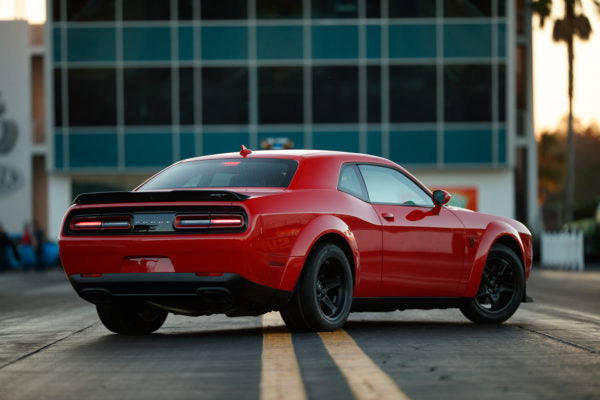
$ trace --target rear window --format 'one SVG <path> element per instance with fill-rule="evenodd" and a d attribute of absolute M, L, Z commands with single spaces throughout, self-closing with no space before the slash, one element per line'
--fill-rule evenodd
<path fill-rule="evenodd" d="M 178 188 L 232 187 L 276 187 L 285 188 L 289 186 L 298 165 L 297 161 L 285 159 L 220 159 L 216 160 L 190 161 L 175 165 L 167 169 L 143 185 L 139 190 L 152 190 Z"/>

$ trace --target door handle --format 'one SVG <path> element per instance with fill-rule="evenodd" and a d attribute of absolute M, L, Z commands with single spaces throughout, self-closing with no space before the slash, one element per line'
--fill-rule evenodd
<path fill-rule="evenodd" d="M 384 212 L 386 213 L 382 213 L 383 218 L 389 221 L 393 221 L 394 219 L 394 215 L 392 213 Z"/>

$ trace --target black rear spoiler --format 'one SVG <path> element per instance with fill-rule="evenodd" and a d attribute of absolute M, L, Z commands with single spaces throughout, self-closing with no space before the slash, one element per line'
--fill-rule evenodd
<path fill-rule="evenodd" d="M 153 202 L 179 202 L 202 201 L 243 201 L 249 198 L 250 196 L 230 191 L 218 190 L 176 190 L 172 191 L 150 191 L 128 192 L 108 192 L 86 193 L 78 195 L 72 204 L 99 204 L 122 203 Z"/>

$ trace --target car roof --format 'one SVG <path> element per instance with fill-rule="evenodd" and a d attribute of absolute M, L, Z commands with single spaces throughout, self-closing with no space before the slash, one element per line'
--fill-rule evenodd
<path fill-rule="evenodd" d="M 219 159 L 242 158 L 276 158 L 293 159 L 298 160 L 312 158 L 330 158 L 344 160 L 344 162 L 356 161 L 357 162 L 369 162 L 396 165 L 390 161 L 380 157 L 366 154 L 326 150 L 300 149 L 292 149 L 288 150 L 256 150 L 244 157 L 239 152 L 223 153 L 191 158 L 180 161 L 181 162 L 197 161 L 204 160 Z"/>

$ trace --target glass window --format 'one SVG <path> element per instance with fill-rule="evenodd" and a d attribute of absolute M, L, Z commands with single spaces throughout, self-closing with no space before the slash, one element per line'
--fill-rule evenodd
<path fill-rule="evenodd" d="M 193 18 L 193 6 L 194 0 L 178 0 L 178 19 L 181 20 L 192 20 Z"/>
<path fill-rule="evenodd" d="M 148 168 L 164 167 L 172 163 L 172 135 L 169 133 L 154 133 L 150 134 L 140 133 L 125 133 L 125 165 L 128 167 L 150 167 Z"/>
<path fill-rule="evenodd" d="M 194 60 L 194 33 L 192 27 L 187 26 L 185 27 L 180 27 L 178 33 L 178 55 L 180 60 Z"/>
<path fill-rule="evenodd" d="M 451 164 L 492 163 L 492 134 L 491 130 L 449 129 L 444 132 L 444 163 Z"/>
<path fill-rule="evenodd" d="M 124 92 L 125 124 L 130 125 L 138 125 L 171 124 L 171 72 L 170 68 L 124 68 Z"/>
<path fill-rule="evenodd" d="M 204 154 L 215 154 L 227 152 L 239 152 L 241 144 L 249 144 L 249 134 L 246 132 L 208 132 L 204 131 L 201 136 L 202 140 L 202 148 Z"/>
<path fill-rule="evenodd" d="M 381 58 L 381 25 L 366 25 L 366 48 L 367 58 Z"/>
<path fill-rule="evenodd" d="M 68 86 L 69 122 L 70 126 L 85 126 L 116 125 L 116 73 L 114 69 L 99 69 L 70 69 L 68 73 Z"/>
<path fill-rule="evenodd" d="M 434 122 L 436 119 L 436 67 L 432 65 L 420 65 L 416 66 L 391 66 L 389 70 L 390 88 L 390 120 L 394 122 Z"/>
<path fill-rule="evenodd" d="M 491 24 L 450 24 L 444 26 L 444 57 L 490 57 L 492 48 L 491 31 Z"/>
<path fill-rule="evenodd" d="M 59 0 L 55 0 L 53 1 L 52 2 L 52 20 L 55 22 L 59 22 L 61 19 L 61 9 L 60 4 L 61 6 L 61 1 Z"/>
<path fill-rule="evenodd" d="M 436 0 L 399 0 L 389 2 L 389 18 L 434 18 L 436 15 Z"/>
<path fill-rule="evenodd" d="M 256 16 L 260 19 L 273 19 L 296 18 L 302 18 L 302 1 L 294 0 L 256 0 Z"/>
<path fill-rule="evenodd" d="M 389 40 L 389 54 L 390 58 L 432 58 L 436 57 L 436 28 L 434 24 L 420 24 L 416 25 L 390 25 L 388 34 Z"/>
<path fill-rule="evenodd" d="M 67 10 L 67 21 L 110 21 L 115 19 L 115 0 L 66 0 Z M 58 9 L 61 2 L 60 0 L 53 0 L 55 13 Z M 57 21 L 58 15 L 54 15 L 54 20 Z"/>
<path fill-rule="evenodd" d="M 125 61 L 144 60 L 150 61 L 159 60 L 171 60 L 171 41 L 170 28 L 166 27 L 127 27 L 123 29 L 123 57 Z"/>
<path fill-rule="evenodd" d="M 179 71 L 179 117 L 181 125 L 190 125 L 194 124 L 194 79 L 193 68 L 181 68 Z"/>
<path fill-rule="evenodd" d="M 444 17 L 491 17 L 491 9 L 492 1 L 488 0 L 444 0 Z"/>
<path fill-rule="evenodd" d="M 116 133 L 89 133 L 79 134 L 74 132 L 70 132 L 69 137 L 69 159 L 70 167 L 82 168 L 91 167 L 117 167 L 118 161 L 118 154 L 117 137 Z"/>
<path fill-rule="evenodd" d="M 312 26 L 312 57 L 318 59 L 333 59 L 358 58 L 358 28 L 355 26 Z"/>
<path fill-rule="evenodd" d="M 57 62 L 62 60 L 62 44 L 61 29 L 59 28 L 53 28 L 52 31 L 53 54 L 53 61 Z"/>
<path fill-rule="evenodd" d="M 168 168 L 142 186 L 140 191 L 151 190 L 194 187 L 288 187 L 294 175 L 298 165 L 297 161 L 286 159 L 224 159 L 183 162 Z"/>
<path fill-rule="evenodd" d="M 506 101 L 506 70 L 505 65 L 501 64 L 498 67 L 498 120 L 502 122 L 506 121 L 506 110 L 507 106 Z"/>
<path fill-rule="evenodd" d="M 372 1 L 365 1 L 366 11 L 366 17 L 369 18 L 380 18 L 381 16 L 381 2 L 376 0 Z"/>
<path fill-rule="evenodd" d="M 445 121 L 457 122 L 462 121 L 491 121 L 491 65 L 446 65 L 444 68 L 444 89 Z"/>
<path fill-rule="evenodd" d="M 302 67 L 261 67 L 258 71 L 259 120 L 260 123 L 302 123 L 303 119 L 303 71 Z"/>
<path fill-rule="evenodd" d="M 207 67 L 202 69 L 202 78 L 203 124 L 246 124 L 248 121 L 248 69 L 240 67 Z"/>
<path fill-rule="evenodd" d="M 247 19 L 247 0 L 205 0 L 200 2 L 201 4 L 201 18 L 205 20 L 232 20 Z"/>
<path fill-rule="evenodd" d="M 351 122 L 358 122 L 358 68 L 347 66 L 329 66 L 325 67 L 313 67 L 312 71 L 313 113 L 313 122 L 318 123 Z"/>
<path fill-rule="evenodd" d="M 437 131 L 430 131 L 421 130 L 417 131 L 390 131 L 390 155 L 391 159 L 400 164 L 434 164 L 437 160 Z"/>
<path fill-rule="evenodd" d="M 215 60 L 244 59 L 248 57 L 248 43 L 247 28 L 239 26 L 220 26 L 218 27 L 203 27 L 201 33 L 202 55 L 202 59 Z"/>
<path fill-rule="evenodd" d="M 257 37 L 257 58 L 262 59 L 301 59 L 303 56 L 303 28 L 300 26 L 259 26 L 256 31 Z"/>
<path fill-rule="evenodd" d="M 367 122 L 380 122 L 381 118 L 381 66 L 367 66 Z"/>
<path fill-rule="evenodd" d="M 122 0 L 123 4 L 123 20 L 170 20 L 170 0 L 155 0 L 151 1 L 143 0 Z"/>
<path fill-rule="evenodd" d="M 358 18 L 358 0 L 312 0 L 311 5 L 312 17 L 315 18 Z"/>
<path fill-rule="evenodd" d="M 53 103 L 54 111 L 54 126 L 60 126 L 63 124 L 62 119 L 62 72 L 60 68 L 55 68 L 53 72 L 54 94 L 54 99 Z"/>
<path fill-rule="evenodd" d="M 313 148 L 317 149 L 352 152 L 359 152 L 359 133 L 356 131 L 313 131 Z"/>
<path fill-rule="evenodd" d="M 368 198 L 363 187 L 359 173 L 355 165 L 344 165 L 340 173 L 338 184 L 338 189 L 342 191 L 364 200 L 368 200 Z"/>
<path fill-rule="evenodd" d="M 111 61 L 115 60 L 115 28 L 70 28 L 67 30 L 68 46 L 68 61 Z"/>
<path fill-rule="evenodd" d="M 368 192 L 369 198 L 372 203 L 395 204 L 400 205 L 433 207 L 433 202 L 430 195 L 428 194 L 415 183 L 401 172 L 392 168 L 370 165 L 358 165 L 362 175 Z"/>

